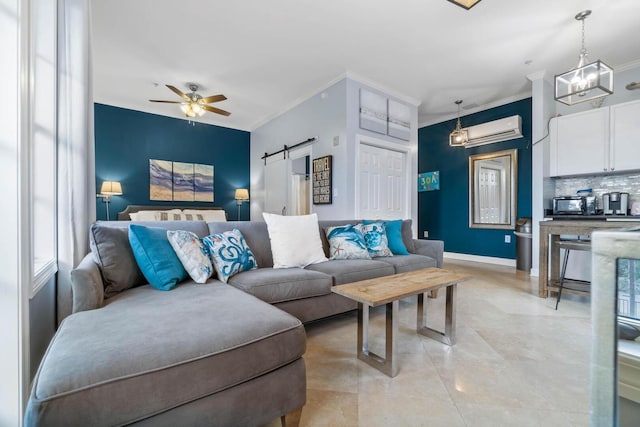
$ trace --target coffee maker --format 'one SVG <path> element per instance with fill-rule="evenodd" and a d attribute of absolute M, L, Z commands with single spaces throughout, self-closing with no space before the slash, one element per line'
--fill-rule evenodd
<path fill-rule="evenodd" d="M 628 207 L 629 193 L 621 192 L 612 192 L 603 194 L 603 211 L 604 215 L 627 215 Z"/>

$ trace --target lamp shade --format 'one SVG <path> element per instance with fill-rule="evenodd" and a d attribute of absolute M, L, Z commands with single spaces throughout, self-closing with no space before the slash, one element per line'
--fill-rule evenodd
<path fill-rule="evenodd" d="M 248 189 L 236 189 L 235 192 L 235 200 L 249 200 L 249 194 Z"/>
<path fill-rule="evenodd" d="M 121 195 L 123 194 L 121 184 L 120 182 L 112 181 L 104 181 L 101 187 L 100 194 L 109 195 Z"/>

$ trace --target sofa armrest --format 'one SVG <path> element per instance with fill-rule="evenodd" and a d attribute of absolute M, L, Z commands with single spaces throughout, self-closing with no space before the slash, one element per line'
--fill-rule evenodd
<path fill-rule="evenodd" d="M 427 256 L 434 258 L 437 262 L 437 267 L 442 269 L 443 261 L 444 242 L 440 240 L 431 240 L 413 239 L 415 247 L 415 254 Z"/>
<path fill-rule="evenodd" d="M 95 309 L 103 306 L 104 296 L 104 288 L 101 274 L 98 266 L 93 259 L 92 255 L 89 253 L 71 273 L 72 300 L 73 304 L 72 311 L 73 313 Z"/>

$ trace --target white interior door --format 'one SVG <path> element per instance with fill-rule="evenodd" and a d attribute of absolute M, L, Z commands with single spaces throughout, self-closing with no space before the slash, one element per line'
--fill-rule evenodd
<path fill-rule="evenodd" d="M 359 150 L 359 214 L 362 218 L 379 219 L 396 219 L 406 217 L 406 153 L 360 143 Z"/>
<path fill-rule="evenodd" d="M 288 184 L 288 162 L 279 155 L 268 158 L 264 169 L 265 197 L 264 211 L 268 213 L 283 215 L 287 214 Z"/>

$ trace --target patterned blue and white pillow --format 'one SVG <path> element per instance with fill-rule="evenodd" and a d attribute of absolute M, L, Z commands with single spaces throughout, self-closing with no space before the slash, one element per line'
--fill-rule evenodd
<path fill-rule="evenodd" d="M 167 231 L 167 238 L 183 266 L 191 278 L 197 283 L 205 283 L 211 276 L 213 272 L 213 268 L 207 248 L 196 234 L 188 231 L 179 230 L 177 231 Z"/>
<path fill-rule="evenodd" d="M 384 222 L 373 222 L 366 224 L 359 224 L 356 226 L 361 232 L 370 255 L 373 257 L 386 257 L 393 256 L 393 254 L 389 248 Z"/>
<path fill-rule="evenodd" d="M 203 242 L 209 251 L 209 256 L 218 275 L 218 279 L 225 283 L 228 283 L 228 278 L 240 272 L 256 269 L 258 266 L 254 255 L 246 243 L 244 238 L 238 228 L 233 230 L 217 234 L 213 234 L 202 239 Z"/>
<path fill-rule="evenodd" d="M 363 235 L 356 226 L 350 224 L 342 226 L 328 227 L 325 232 L 330 245 L 330 259 L 334 260 L 345 259 L 370 259 L 371 257 L 367 249 Z"/>

